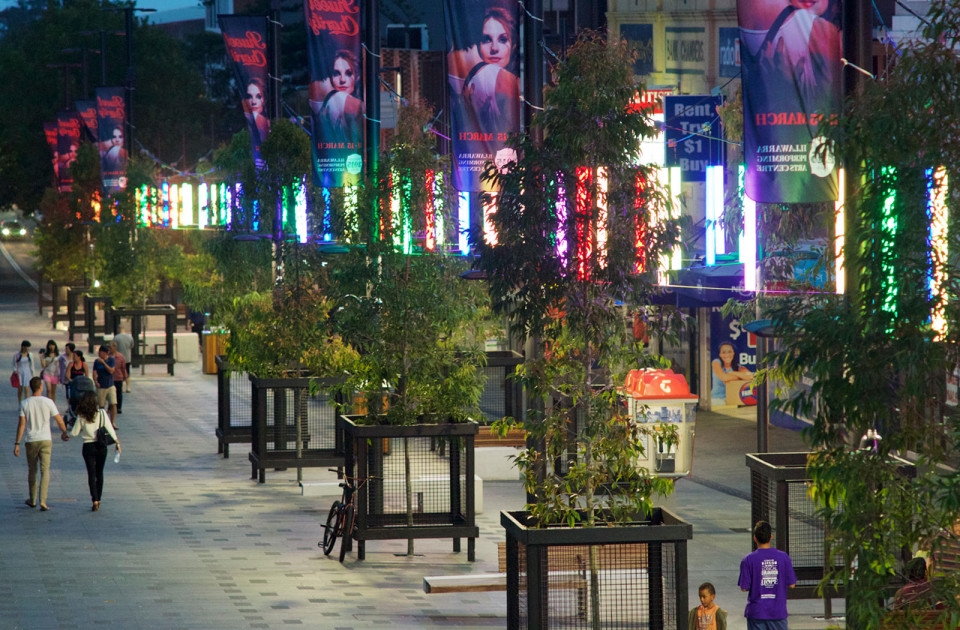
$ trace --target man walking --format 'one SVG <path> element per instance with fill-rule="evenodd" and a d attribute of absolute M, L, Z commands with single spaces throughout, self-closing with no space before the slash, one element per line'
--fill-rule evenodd
<path fill-rule="evenodd" d="M 117 351 L 122 354 L 129 364 L 133 358 L 131 353 L 135 343 L 134 339 L 130 334 L 125 332 L 123 326 L 121 325 L 117 327 L 117 333 L 113 339 L 117 345 Z M 125 392 L 130 392 L 130 374 L 129 370 L 125 370 L 125 376 L 123 384 L 123 388 Z"/>
<path fill-rule="evenodd" d="M 70 397 L 70 383 L 69 366 L 74 362 L 74 353 L 76 346 L 72 341 L 65 344 L 63 352 L 58 359 L 59 377 L 60 384 L 65 387 L 66 397 L 69 405 Z"/>
<path fill-rule="evenodd" d="M 29 382 L 31 396 L 21 403 L 14 455 L 19 458 L 21 438 L 25 440 L 28 470 L 29 497 L 25 503 L 30 507 L 34 507 L 39 503 L 42 512 L 49 509 L 46 503 L 48 493 L 52 442 L 50 419 L 54 419 L 61 430 L 61 439 L 66 441 L 68 437 L 65 424 L 53 401 L 42 395 L 43 381 L 41 377 L 32 377 Z M 37 496 L 37 467 L 38 459 L 40 466 L 40 479 L 39 496 Z"/>
<path fill-rule="evenodd" d="M 122 414 L 123 396 L 123 386 L 127 371 L 127 366 L 125 356 L 117 351 L 117 341 L 112 341 L 108 344 L 109 350 L 109 356 L 115 360 L 114 384 L 116 393 L 116 414 Z"/>
<path fill-rule="evenodd" d="M 745 614 L 748 630 L 787 630 L 787 588 L 794 588 L 797 582 L 791 560 L 787 554 L 771 547 L 772 528 L 766 521 L 757 521 L 753 531 L 753 536 L 757 549 L 744 557 L 740 565 L 739 586 L 743 591 L 749 593 Z"/>
<path fill-rule="evenodd" d="M 107 409 L 112 425 L 116 428 L 116 420 L 117 398 L 114 383 L 114 374 L 116 370 L 116 364 L 115 359 L 109 356 L 107 345 L 100 345 L 98 353 L 98 357 L 94 362 L 93 368 L 96 376 L 95 380 L 100 407 Z"/>

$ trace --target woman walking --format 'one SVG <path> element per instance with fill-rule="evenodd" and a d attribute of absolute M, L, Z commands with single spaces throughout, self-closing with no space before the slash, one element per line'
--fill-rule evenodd
<path fill-rule="evenodd" d="M 31 343 L 27 340 L 22 340 L 20 351 L 15 354 L 13 358 L 13 373 L 17 375 L 19 379 L 18 396 L 18 404 L 25 398 L 30 397 L 29 381 L 35 374 L 36 368 L 33 356 L 30 352 Z"/>
<path fill-rule="evenodd" d="M 55 402 L 55 398 L 57 385 L 60 379 L 59 350 L 55 341 L 51 339 L 47 341 L 46 348 L 41 356 L 42 377 L 47 387 L 47 397 Z"/>
<path fill-rule="evenodd" d="M 83 438 L 82 454 L 87 470 L 89 487 L 91 495 L 93 511 L 98 511 L 100 506 L 103 484 L 103 472 L 107 454 L 107 446 L 97 441 L 97 432 L 102 426 L 116 442 L 116 451 L 119 456 L 121 452 L 121 447 L 109 418 L 104 410 L 100 409 L 97 392 L 86 392 L 81 399 L 77 410 L 78 420 L 74 425 L 70 433 L 71 437 L 79 435 Z"/>

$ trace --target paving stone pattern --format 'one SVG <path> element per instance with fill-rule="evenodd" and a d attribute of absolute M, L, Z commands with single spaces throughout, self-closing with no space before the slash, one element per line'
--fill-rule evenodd
<path fill-rule="evenodd" d="M 504 593 L 425 595 L 422 590 L 423 575 L 496 572 L 496 542 L 504 539 L 498 511 L 521 508 L 524 498 L 519 482 L 485 482 L 485 513 L 478 516 L 477 563 L 468 563 L 465 552 L 453 553 L 451 540 L 417 540 L 415 557 L 405 557 L 406 541 L 370 542 L 364 563 L 350 554 L 343 565 L 317 548 L 330 498 L 301 496 L 294 470 L 268 471 L 265 485 L 252 480 L 245 445 L 233 444 L 229 460 L 216 455 L 216 382 L 196 364 L 178 364 L 175 377 L 166 376 L 162 366 L 150 366 L 145 377 L 135 372 L 132 392 L 124 395 L 124 413 L 117 417 L 123 452 L 119 465 L 108 457 L 101 511 L 92 513 L 79 440 L 54 443 L 48 513 L 26 507 L 26 461 L 11 454 L 16 428 L 16 397 L 12 387 L 0 395 L 4 447 L 0 454 L 0 630 L 111 628 L 130 630 L 250 629 L 300 627 L 336 630 L 438 628 L 505 628 Z M 696 585 L 707 578 L 718 585 L 718 602 L 730 611 L 730 630 L 745 629 L 736 577 L 739 558 L 749 550 L 749 535 L 734 530 L 748 527 L 749 503 L 742 498 L 749 485 L 742 454 L 754 428 L 750 419 L 704 414 L 698 430 L 698 453 L 694 479 L 678 482 L 676 494 L 664 502 L 694 523 L 694 540 L 690 545 L 691 606 L 696 602 Z M 35 349 L 51 336 L 63 345 L 66 333 L 51 333 L 48 320 L 37 316 L 34 304 L 25 302 L 0 314 L 0 360 L 9 361 L 22 338 L 32 339 Z M 819 602 L 791 602 L 791 628 L 825 628 L 828 624 L 813 618 L 823 608 Z M 774 430 L 770 437 L 784 449 L 799 448 L 798 435 Z M 331 473 L 308 469 L 303 474 L 307 481 L 334 481 Z M 57 403 L 64 409 L 62 388 Z"/>

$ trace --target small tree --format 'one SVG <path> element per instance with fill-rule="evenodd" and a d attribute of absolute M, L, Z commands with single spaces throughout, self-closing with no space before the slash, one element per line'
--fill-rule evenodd
<path fill-rule="evenodd" d="M 854 217 L 854 230 L 847 234 L 844 265 L 857 271 L 858 281 L 841 297 L 817 292 L 782 301 L 771 312 L 782 346 L 769 357 L 770 373 L 794 383 L 809 378 L 814 385 L 777 399 L 777 406 L 814 421 L 806 436 L 815 452 L 808 463 L 813 481 L 811 491 L 825 520 L 829 550 L 842 560 L 841 566 L 828 570 L 824 581 L 846 583 L 850 627 L 919 628 L 918 614 L 929 612 L 940 601 L 939 623 L 955 627 L 960 614 L 957 597 L 960 578 L 955 571 L 943 571 L 937 561 L 942 544 L 957 544 L 957 519 L 960 512 L 960 477 L 940 465 L 956 459 L 960 446 L 960 424 L 945 403 L 946 381 L 960 366 L 960 310 L 956 301 L 960 280 L 956 267 L 957 219 L 953 209 L 956 197 L 946 186 L 959 178 L 960 146 L 953 131 L 960 123 L 960 62 L 954 52 L 960 39 L 960 12 L 954 4 L 936 2 L 931 10 L 925 41 L 906 48 L 897 63 L 848 104 L 847 113 L 831 133 L 844 163 L 858 165 L 865 178 L 861 186 L 847 193 L 845 211 Z M 933 555 L 930 598 L 894 615 L 882 605 L 904 552 L 924 549 Z M 892 455 L 916 454 L 916 477 L 902 476 Z M 883 438 L 864 449 L 859 439 L 869 434 Z"/>
<path fill-rule="evenodd" d="M 426 131 L 433 117 L 429 110 L 413 104 L 401 109 L 397 136 L 380 162 L 381 170 L 363 183 L 360 206 L 378 208 L 378 213 L 363 219 L 355 236 L 370 236 L 365 246 L 347 253 L 335 266 L 332 277 L 338 298 L 335 318 L 338 331 L 360 354 L 347 383 L 348 392 L 359 392 L 367 401 L 367 422 L 406 425 L 422 422 L 461 422 L 478 413 L 477 404 L 482 388 L 482 334 L 476 332 L 485 312 L 483 289 L 459 278 L 468 266 L 438 249 L 429 250 L 420 236 L 432 228 L 428 221 L 449 221 L 442 209 L 456 207 L 451 203 L 435 203 L 431 220 L 428 199 L 448 199 L 453 195 L 442 182 L 432 189 L 427 183 L 428 171 L 443 172 L 443 164 L 434 152 L 434 137 Z M 413 526 L 412 484 L 408 439 L 404 438 L 405 483 L 408 526 Z M 390 212 L 390 191 L 403 197 L 399 214 Z M 409 541 L 408 553 L 413 554 L 413 539 Z"/>

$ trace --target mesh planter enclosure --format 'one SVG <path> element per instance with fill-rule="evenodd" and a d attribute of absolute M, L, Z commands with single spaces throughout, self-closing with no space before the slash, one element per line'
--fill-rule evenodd
<path fill-rule="evenodd" d="M 224 458 L 229 458 L 229 444 L 234 443 L 251 443 L 252 429 L 252 399 L 249 375 L 245 372 L 235 370 L 223 355 L 219 355 L 215 358 L 217 370 L 217 380 L 218 422 L 216 432 L 218 440 L 218 453 L 223 454 Z"/>
<path fill-rule="evenodd" d="M 809 497 L 808 488 L 811 478 L 807 471 L 808 452 L 768 453 L 746 454 L 746 462 L 751 476 L 751 529 L 757 521 L 764 520 L 770 523 L 773 530 L 773 543 L 776 548 L 789 554 L 797 577 L 797 586 L 787 592 L 790 599 L 819 599 L 818 587 L 827 566 L 842 567 L 842 558 L 827 558 L 825 543 L 825 530 L 823 521 L 817 514 L 816 503 Z M 824 592 L 825 615 L 831 616 L 830 599 L 844 597 L 843 588 L 829 585 Z M 903 461 L 900 470 L 903 475 L 911 476 L 916 472 L 909 462 Z"/>
<path fill-rule="evenodd" d="M 349 418 L 343 421 L 346 456 L 346 475 L 369 481 L 358 490 L 355 499 L 357 505 L 355 538 L 358 560 L 364 560 L 366 540 L 452 538 L 454 551 L 460 551 L 460 538 L 468 538 L 468 560 L 475 561 L 475 539 L 480 535 L 475 520 L 474 441 L 478 428 L 475 423 L 439 424 L 423 424 L 404 426 L 359 425 Z M 410 474 L 408 483 L 406 473 L 408 461 Z"/>
<path fill-rule="evenodd" d="M 529 525 L 526 512 L 501 512 L 501 524 L 506 529 L 507 630 L 562 629 L 612 629 L 641 628 L 653 630 L 687 630 L 688 597 L 687 584 L 687 540 L 692 539 L 692 526 L 663 508 L 654 508 L 649 518 L 611 527 L 572 527 L 562 526 L 539 528 Z"/>
<path fill-rule="evenodd" d="M 252 466 L 252 477 L 264 483 L 266 468 L 343 467 L 343 451 L 339 417 L 333 398 L 322 390 L 313 396 L 309 393 L 311 378 L 259 378 L 250 376 L 251 422 L 251 450 L 248 456 Z"/>

